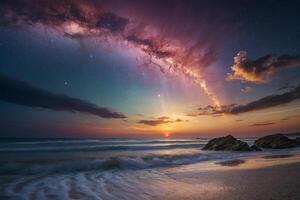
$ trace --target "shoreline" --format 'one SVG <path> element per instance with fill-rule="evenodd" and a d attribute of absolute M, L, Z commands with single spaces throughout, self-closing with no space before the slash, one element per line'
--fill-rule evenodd
<path fill-rule="evenodd" d="M 159 200 L 252 200 L 300 199 L 298 188 L 300 187 L 300 148 L 243 152 L 233 151 L 202 151 L 194 147 L 193 141 L 183 145 L 191 145 L 190 151 L 173 147 L 169 150 L 151 151 L 143 152 L 122 151 L 117 154 L 108 151 L 107 156 L 102 159 L 92 152 L 85 152 L 81 154 L 70 156 L 68 151 L 59 157 L 57 153 L 46 156 L 43 151 L 39 156 L 33 153 L 24 154 L 7 163 L 8 169 L 11 170 L 11 166 L 15 166 L 16 172 L 22 172 L 1 177 L 0 198 L 6 199 L 11 198 L 20 199 L 40 194 L 46 199 L 56 198 L 61 199 L 79 199 L 90 198 L 93 194 L 95 199 L 99 198 L 104 199 Z M 150 165 L 144 169 L 138 167 Z M 52 187 L 60 184 L 60 188 Z M 111 157 L 115 155 L 120 157 Z"/>
<path fill-rule="evenodd" d="M 189 200 L 220 200 L 218 199 L 227 200 L 279 200 L 286 199 L 293 200 L 300 199 L 300 194 L 299 190 L 300 186 L 300 154 L 289 154 L 285 155 L 275 155 L 271 157 L 262 156 L 246 159 L 231 160 L 206 164 L 202 164 L 201 170 L 197 171 L 184 172 L 172 175 L 169 175 L 176 181 L 167 186 L 173 189 L 161 197 L 153 198 L 153 200 L 178 200 L 182 199 Z M 199 165 L 194 167 L 200 167 Z"/>

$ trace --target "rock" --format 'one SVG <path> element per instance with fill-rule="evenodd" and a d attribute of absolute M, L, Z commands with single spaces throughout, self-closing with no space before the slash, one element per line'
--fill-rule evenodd
<path fill-rule="evenodd" d="M 250 148 L 254 151 L 262 151 L 258 146 L 254 145 L 253 144 Z"/>
<path fill-rule="evenodd" d="M 297 146 L 300 146 L 300 137 L 296 137 L 298 138 L 295 138 L 295 142 L 297 143 Z"/>
<path fill-rule="evenodd" d="M 229 135 L 225 137 L 223 137 L 215 138 L 209 141 L 203 148 L 203 150 L 207 150 L 224 151 L 252 151 L 252 150 L 247 143 L 239 140 L 230 135 Z"/>
<path fill-rule="evenodd" d="M 271 135 L 265 136 L 256 140 L 254 144 L 255 145 L 260 148 L 268 148 L 279 149 L 295 147 L 300 145 L 300 142 L 295 139 L 293 140 L 282 134 L 275 134 Z"/>

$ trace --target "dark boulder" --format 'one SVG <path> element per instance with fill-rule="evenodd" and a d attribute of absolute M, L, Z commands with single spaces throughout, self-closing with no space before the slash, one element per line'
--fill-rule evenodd
<path fill-rule="evenodd" d="M 258 146 L 254 145 L 252 145 L 251 148 L 253 151 L 262 151 Z"/>
<path fill-rule="evenodd" d="M 260 148 L 268 148 L 279 149 L 295 147 L 300 145 L 300 142 L 295 139 L 293 140 L 282 134 L 272 134 L 274 135 L 270 135 L 262 137 L 256 140 L 254 144 L 255 145 Z"/>
<path fill-rule="evenodd" d="M 295 138 L 295 143 L 296 141 L 297 146 L 300 146 L 300 137 L 296 137 L 298 138 Z"/>
<path fill-rule="evenodd" d="M 203 148 L 203 150 L 207 150 L 222 151 L 252 151 L 252 150 L 247 143 L 239 140 L 230 135 L 229 135 L 225 137 L 223 137 L 215 138 L 209 141 Z"/>

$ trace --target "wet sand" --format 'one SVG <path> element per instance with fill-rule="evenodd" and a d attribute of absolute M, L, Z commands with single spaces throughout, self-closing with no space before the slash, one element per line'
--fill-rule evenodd
<path fill-rule="evenodd" d="M 0 199 L 27 199 L 25 196 L 29 199 L 103 199 L 170 200 L 279 200 L 300 200 L 300 154 L 294 153 L 288 154 L 266 154 L 254 155 L 250 157 L 234 157 L 237 159 L 202 162 L 171 167 L 166 167 L 141 170 L 129 170 L 123 171 L 117 170 L 109 174 L 108 179 L 103 179 L 106 174 L 102 173 L 94 175 L 94 171 L 89 172 L 71 173 L 65 175 L 61 173 L 42 176 L 43 175 L 22 177 L 17 182 L 11 189 L 14 193 L 7 195 L 1 186 L 16 182 L 13 177 L 7 176 L 6 180 L 4 175 L 0 180 Z M 39 198 L 35 184 L 41 185 L 40 191 L 49 190 L 53 184 L 54 191 L 45 194 L 45 198 Z M 62 191 L 60 188 L 64 188 L 65 182 L 68 182 L 68 188 L 67 193 L 62 193 L 66 196 L 52 196 Z M 88 195 L 101 189 L 101 198 L 92 197 Z M 89 185 L 92 189 L 92 191 L 85 192 Z M 50 181 L 51 185 L 45 186 Z M 18 196 L 21 192 L 24 196 Z M 84 187 L 83 191 L 80 187 Z"/>
<path fill-rule="evenodd" d="M 300 200 L 300 155 L 277 155 L 279 156 L 265 157 L 259 157 L 254 159 L 226 161 L 225 162 L 210 164 L 206 167 L 210 170 L 196 172 L 186 173 L 179 175 L 169 176 L 176 180 L 165 187 L 169 190 L 162 196 L 153 199 L 158 200 L 241 200 Z"/>
<path fill-rule="evenodd" d="M 237 166 L 246 162 L 245 160 L 239 160 L 241 159 L 237 160 L 232 160 L 219 162 L 215 163 L 223 166 L 229 166 L 230 167 Z"/>

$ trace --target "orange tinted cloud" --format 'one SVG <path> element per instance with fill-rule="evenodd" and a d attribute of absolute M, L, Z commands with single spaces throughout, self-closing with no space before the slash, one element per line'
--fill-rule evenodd
<path fill-rule="evenodd" d="M 156 126 L 164 124 L 172 123 L 176 123 L 181 122 L 184 120 L 177 118 L 179 119 L 173 120 L 172 121 L 169 117 L 163 116 L 164 117 L 159 117 L 155 119 L 146 120 L 142 120 L 138 121 L 138 123 L 151 126 Z"/>
<path fill-rule="evenodd" d="M 247 52 L 241 50 L 234 58 L 234 63 L 231 67 L 232 73 L 228 73 L 227 80 L 239 80 L 252 82 L 257 83 L 264 83 L 269 81 L 272 75 L 277 69 L 281 68 L 296 67 L 300 67 L 300 55 L 283 55 L 277 56 L 269 54 L 259 58 L 255 60 L 252 60 L 247 57 Z"/>

